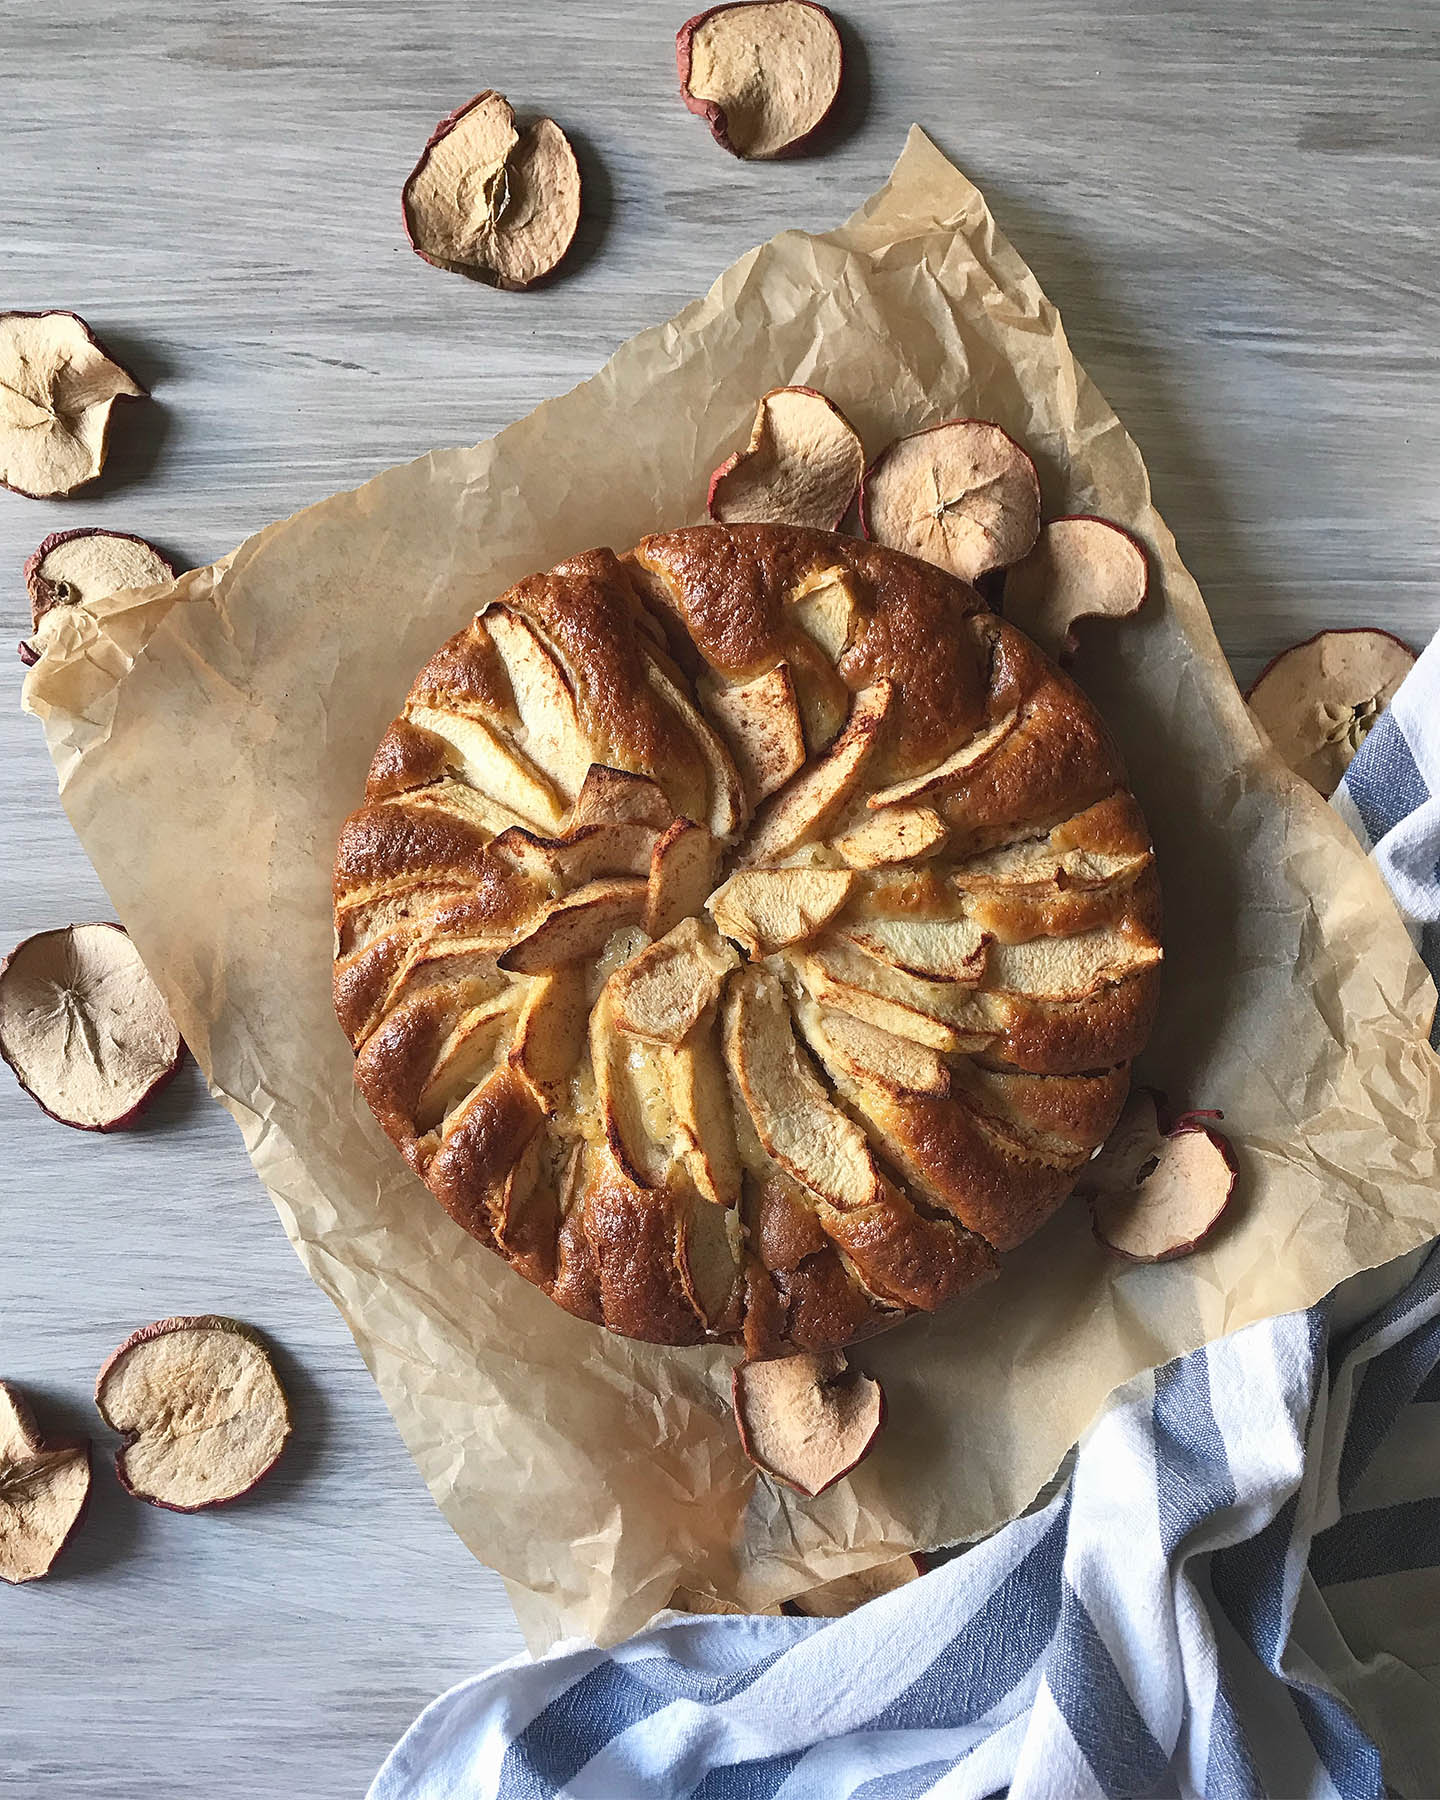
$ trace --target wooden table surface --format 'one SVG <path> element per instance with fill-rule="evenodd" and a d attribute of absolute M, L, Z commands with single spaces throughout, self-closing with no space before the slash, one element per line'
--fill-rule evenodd
<path fill-rule="evenodd" d="M 1440 15 L 1418 0 L 1365 9 L 1348 0 L 1076 1 L 852 0 L 846 106 L 823 156 L 769 167 L 732 162 L 676 99 L 672 39 L 686 7 L 649 0 L 415 0 L 403 7 L 358 0 L 152 0 L 143 8 L 80 0 L 0 8 L 0 307 L 78 309 L 154 391 L 154 403 L 120 414 L 106 476 L 80 498 L 45 504 L 0 492 L 0 637 L 18 639 L 27 623 L 20 564 L 48 531 L 96 522 L 146 534 L 187 565 L 210 561 L 266 522 L 435 446 L 478 440 L 591 372 L 625 337 L 673 312 L 746 248 L 783 227 L 828 228 L 881 183 L 913 119 L 973 176 L 1063 312 L 1076 350 L 1142 444 L 1158 494 L 1242 679 L 1283 645 L 1330 624 L 1380 623 L 1420 643 L 1440 624 Z M 418 1707 L 450 1683 L 521 1647 L 500 1582 L 470 1559 L 434 1509 L 338 1317 L 304 1276 L 225 1116 L 190 1069 L 135 1133 L 103 1139 L 65 1131 L 0 1078 L 0 1374 L 26 1385 L 55 1424 L 97 1431 L 88 1395 L 102 1357 L 139 1322 L 177 1311 L 223 1311 L 257 1322 L 281 1345 L 299 1430 L 280 1472 L 253 1498 L 215 1516 L 171 1516 L 125 1499 L 101 1455 L 90 1521 L 50 1581 L 0 1593 L 0 1795 L 162 1800 L 356 1797 Z M 397 191 L 435 119 L 486 85 L 565 124 L 585 166 L 586 216 L 567 278 L 530 296 L 502 295 L 426 267 L 405 247 Z M 0 938 L 107 913 L 106 899 L 66 824 L 36 723 L 19 715 L 17 665 L 0 720 Z"/>

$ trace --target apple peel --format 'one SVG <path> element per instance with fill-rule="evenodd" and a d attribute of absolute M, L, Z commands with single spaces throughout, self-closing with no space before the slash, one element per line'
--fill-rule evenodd
<path fill-rule="evenodd" d="M 852 1471 L 872 1448 L 885 1417 L 883 1391 L 877 1381 L 850 1369 L 842 1352 L 829 1352 L 738 1364 L 732 1375 L 732 1400 L 742 1448 L 758 1469 L 802 1495 L 813 1498 Z"/>
<path fill-rule="evenodd" d="M 581 175 L 571 144 L 555 121 L 543 117 L 521 129 L 507 99 L 488 89 L 439 122 L 402 191 L 406 231 L 415 252 L 433 266 L 464 274 L 502 289 L 522 291 L 548 276 L 566 255 L 579 225 Z"/>
<path fill-rule="evenodd" d="M 859 499 L 862 534 L 873 541 L 928 561 L 969 582 L 1020 561 L 1034 548 L 1040 529 L 1040 488 L 1034 464 L 1019 444 L 994 422 L 957 418 L 896 439 L 873 461 L 863 478 Z"/>
<path fill-rule="evenodd" d="M 829 531 L 836 530 L 856 497 L 865 466 L 862 440 L 838 406 L 819 391 L 804 386 L 773 389 L 759 401 L 748 445 L 721 464 L 711 477 L 708 498 L 709 517 L 717 523 L 787 524 Z"/>
<path fill-rule="evenodd" d="M 82 319 L 70 311 L 0 313 L 0 485 L 31 498 L 59 498 L 71 493 L 100 475 L 106 458 L 111 413 L 116 399 L 147 397 L 147 390 L 109 353 Z"/>
<path fill-rule="evenodd" d="M 115 1456 L 118 1479 L 132 1496 L 167 1510 L 190 1512 L 231 1501 L 250 1491 L 274 1467 L 292 1431 L 289 1404 L 264 1345 L 252 1329 L 224 1316 L 203 1315 L 166 1318 L 136 1331 L 109 1358 L 98 1375 L 94 1400 L 104 1422 L 127 1440 Z"/>
<path fill-rule="evenodd" d="M 1237 1178 L 1237 1167 L 1229 1141 L 1209 1123 L 1224 1116 L 1216 1111 L 1184 1113 L 1167 1129 L 1163 1126 L 1158 1098 L 1152 1090 L 1135 1089 L 1105 1146 L 1084 1169 L 1075 1191 L 1090 1200 L 1094 1233 L 1102 1244 L 1127 1260 L 1145 1263 L 1167 1262 L 1191 1253 L 1211 1234 L 1228 1208 Z"/>
<path fill-rule="evenodd" d="M 91 1484 L 89 1446 L 87 1440 L 44 1440 L 27 1405 L 13 1386 L 0 1380 L 0 1580 L 16 1585 L 47 1575 L 81 1523 L 88 1501 Z"/>
<path fill-rule="evenodd" d="M 1148 561 L 1143 547 L 1127 531 L 1101 518 L 1074 516 L 1054 520 L 1044 526 L 1032 551 L 1006 572 L 1002 604 L 1003 616 L 1060 663 L 1070 660 L 1080 647 L 1074 627 L 1086 619 L 1120 620 L 1136 614 L 1148 596 Z"/>
<path fill-rule="evenodd" d="M 681 96 L 687 108 L 707 122 L 718 145 L 741 159 L 764 160 L 795 154 L 812 139 L 832 110 L 841 86 L 844 56 L 839 30 L 830 14 L 813 0 L 741 0 L 712 8 L 688 20 L 676 35 L 676 55 Z"/>
<path fill-rule="evenodd" d="M 1402 641 L 1383 631 L 1362 628 L 1325 631 L 1290 648 L 1269 663 L 1245 695 L 1251 709 L 1287 766 L 1327 798 L 1334 792 L 1361 744 L 1415 662 L 1415 653 Z"/>
<path fill-rule="evenodd" d="M 23 1087 L 50 1117 L 78 1129 L 107 1132 L 130 1126 L 179 1069 L 184 1047 L 162 997 L 121 926 L 97 923 L 44 932 L 23 941 L 0 967 L 0 1052 Z"/>
<path fill-rule="evenodd" d="M 47 536 L 24 565 L 24 577 L 31 604 L 32 624 L 37 630 L 46 614 L 65 606 L 84 606 L 129 588 L 144 588 L 174 579 L 175 570 L 155 547 L 137 535 L 92 527 L 64 531 Z M 38 652 L 32 645 L 20 645 L 22 662 L 38 661 Z"/>

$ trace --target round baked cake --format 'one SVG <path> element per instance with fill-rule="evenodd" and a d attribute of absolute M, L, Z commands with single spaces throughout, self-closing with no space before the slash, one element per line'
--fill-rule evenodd
<path fill-rule="evenodd" d="M 840 1347 L 972 1288 L 1055 1210 L 1118 1116 L 1155 1008 L 1161 960 L 1159 893 L 1148 832 L 1109 734 L 1078 688 L 971 588 L 929 564 L 844 536 L 780 526 L 704 526 L 648 537 L 626 556 L 598 549 L 519 583 L 437 651 L 377 749 L 362 806 L 343 827 L 335 870 L 335 1006 L 356 1053 L 356 1079 L 378 1121 L 453 1218 L 567 1310 L 625 1335 L 664 1343 L 741 1342 L 754 1357 Z"/>

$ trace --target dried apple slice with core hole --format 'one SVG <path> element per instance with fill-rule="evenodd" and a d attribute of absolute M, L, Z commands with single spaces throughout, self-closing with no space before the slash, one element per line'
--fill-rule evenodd
<path fill-rule="evenodd" d="M 788 387 L 771 390 L 760 400 L 747 448 L 732 456 L 712 474 L 708 498 L 709 517 L 718 523 L 791 524 L 829 531 L 836 530 L 856 495 L 864 467 L 864 449 L 857 433 L 834 402 L 812 388 Z"/>
<path fill-rule="evenodd" d="M 263 1343 L 251 1329 L 233 1320 L 208 1315 L 163 1319 L 136 1332 L 112 1354 L 97 1378 L 95 1400 L 104 1422 L 127 1439 L 115 1458 L 118 1477 L 131 1496 L 170 1510 L 193 1511 L 235 1499 L 251 1490 L 275 1465 L 291 1433 L 290 1407 Z"/>
<path fill-rule="evenodd" d="M 1137 613 L 1148 593 L 1148 562 L 1143 547 L 1124 529 L 1097 517 L 1065 517 L 1045 524 L 1032 551 L 1006 573 L 1003 594 L 1003 616 L 1058 661 L 1067 661 L 1079 648 L 1074 626 L 1087 619 L 1122 619 Z"/>
<path fill-rule="evenodd" d="M 33 625 L 38 626 L 42 617 L 54 608 L 69 605 L 85 605 L 126 589 L 150 587 L 174 578 L 175 570 L 149 542 L 135 535 L 99 528 L 83 528 L 52 534 L 45 539 L 25 564 L 24 575 L 31 603 Z"/>
<path fill-rule="evenodd" d="M 752 957 L 761 958 L 777 948 L 815 935 L 844 906 L 856 879 L 850 870 L 796 867 L 775 870 L 767 869 L 741 870 L 732 875 L 706 902 L 718 929 Z"/>
<path fill-rule="evenodd" d="M 860 502 L 862 530 L 871 540 L 929 561 L 969 582 L 1024 558 L 1035 544 L 1040 527 L 1040 491 L 1034 465 L 1024 451 L 998 425 L 982 420 L 954 420 L 902 437 L 882 452 L 863 477 Z"/>
<path fill-rule="evenodd" d="M 27 1406 L 11 1384 L 0 1380 L 0 1579 L 16 1585 L 48 1575 L 83 1517 L 91 1486 L 89 1447 L 85 1441 L 44 1441 Z"/>
<path fill-rule="evenodd" d="M 1359 747 L 1413 665 L 1416 656 L 1403 642 L 1382 631 L 1358 629 L 1326 631 L 1291 648 L 1268 664 L 1246 695 L 1249 706 L 1287 766 L 1327 798 L 1334 792 Z"/>
<path fill-rule="evenodd" d="M 744 0 L 740 3 L 715 7 L 687 21 L 677 34 L 677 64 L 681 94 L 687 108 L 706 120 L 718 145 L 740 158 L 766 159 L 793 153 L 820 127 L 835 102 L 842 78 L 843 50 L 838 29 L 827 11 L 808 0 Z"/>
<path fill-rule="evenodd" d="M 872 1448 L 883 1422 L 884 1402 L 879 1383 L 850 1369 L 842 1353 L 832 1352 L 739 1364 L 732 1374 L 732 1400 L 742 1447 L 757 1468 L 806 1497 L 814 1497 L 852 1471 Z"/>
<path fill-rule="evenodd" d="M 1189 1254 L 1210 1235 L 1229 1206 L 1238 1173 L 1229 1141 L 1205 1121 L 1222 1116 L 1217 1113 L 1187 1113 L 1168 1131 L 1162 1129 L 1155 1097 L 1149 1090 L 1138 1089 L 1130 1096 L 1121 1118 L 1102 1151 L 1083 1169 L 1075 1191 L 1090 1199 L 1095 1234 L 1103 1244 L 1129 1260 L 1147 1263 L 1168 1261 Z"/>
<path fill-rule="evenodd" d="M 503 289 L 522 290 L 554 271 L 573 241 L 580 215 L 581 179 L 573 150 L 560 127 L 545 117 L 520 130 L 507 99 L 487 90 L 439 123 L 405 185 L 402 201 L 407 232 L 415 252 L 434 266 L 469 275 Z"/>
<path fill-rule="evenodd" d="M 33 499 L 65 496 L 97 477 L 104 466 L 112 408 L 117 399 L 147 397 L 145 389 L 104 349 L 83 320 L 71 312 L 11 313 L 0 314 L 0 484 Z"/>
<path fill-rule="evenodd" d="M 141 537 L 100 528 L 84 528 L 53 534 L 45 539 L 25 564 L 24 575 L 31 602 L 33 628 L 40 632 L 42 620 L 51 613 L 72 606 L 87 606 L 127 589 L 148 587 L 172 580 L 176 572 L 157 550 Z M 37 645 L 22 642 L 18 647 L 21 660 L 29 666 L 38 661 L 41 651 Z"/>
<path fill-rule="evenodd" d="M 105 1132 L 131 1125 L 177 1070 L 184 1055 L 180 1037 L 161 996 L 127 934 L 117 925 L 90 923 L 42 933 L 23 941 L 0 968 L 0 1051 L 27 1092 L 55 1119 L 81 1129 Z"/>

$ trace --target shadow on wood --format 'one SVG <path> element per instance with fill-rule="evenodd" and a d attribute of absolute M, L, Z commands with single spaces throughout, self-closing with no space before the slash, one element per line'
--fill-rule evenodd
<path fill-rule="evenodd" d="M 100 499 L 142 483 L 158 469 L 171 422 L 170 411 L 164 400 L 156 397 L 176 368 L 151 340 L 96 325 L 96 331 L 107 348 L 149 392 L 149 399 L 121 401 L 112 411 L 105 467 L 98 479 L 82 490 L 81 498 Z"/>

